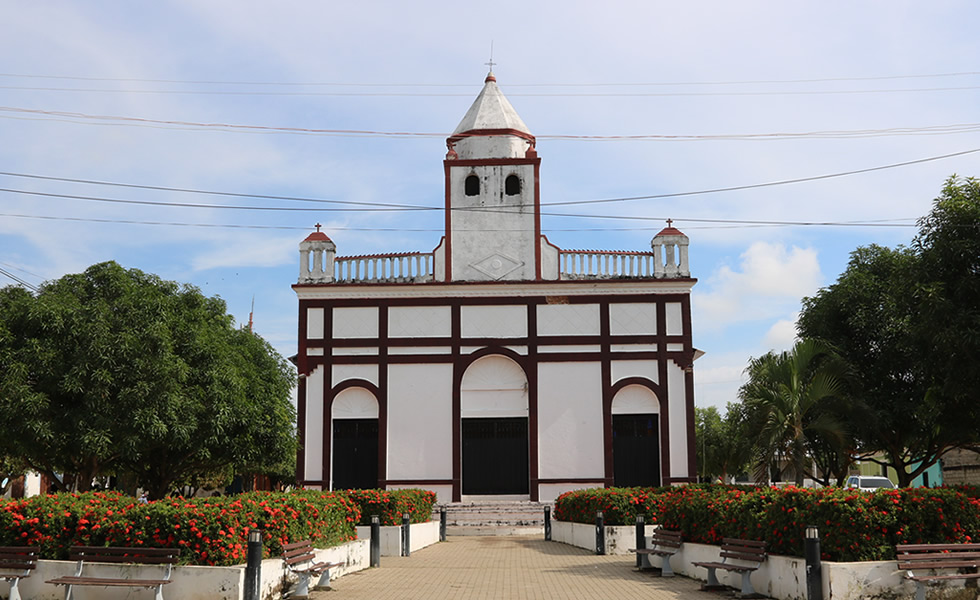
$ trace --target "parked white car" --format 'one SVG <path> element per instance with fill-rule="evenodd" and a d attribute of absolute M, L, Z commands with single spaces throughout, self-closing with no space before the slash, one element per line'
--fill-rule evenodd
<path fill-rule="evenodd" d="M 850 476 L 847 481 L 846 487 L 851 488 L 857 488 L 863 491 L 873 491 L 879 489 L 893 489 L 897 486 L 887 478 L 879 476 Z"/>

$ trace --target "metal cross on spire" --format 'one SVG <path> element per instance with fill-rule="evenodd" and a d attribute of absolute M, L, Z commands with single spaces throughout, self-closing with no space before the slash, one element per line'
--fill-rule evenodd
<path fill-rule="evenodd" d="M 498 64 L 493 61 L 493 41 L 491 41 L 490 58 L 489 62 L 483 64 L 487 64 L 490 68 L 491 73 L 494 65 Z"/>
<path fill-rule="evenodd" d="M 316 231 L 319 232 L 322 225 L 319 223 L 318 223 L 314 226 L 316 227 Z"/>
<path fill-rule="evenodd" d="M 666 221 L 668 227 L 671 227 L 673 222 L 672 219 L 668 218 Z"/>

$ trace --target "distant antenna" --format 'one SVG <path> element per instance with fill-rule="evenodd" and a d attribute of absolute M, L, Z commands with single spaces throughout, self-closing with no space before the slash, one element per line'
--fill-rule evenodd
<path fill-rule="evenodd" d="M 249 316 L 248 327 L 249 332 L 253 332 L 253 322 L 254 304 L 255 298 L 253 294 L 250 312 Z"/>
<path fill-rule="evenodd" d="M 493 69 L 493 66 L 497 64 L 493 60 L 493 39 L 491 42 L 490 57 L 490 58 L 489 62 L 483 64 L 487 64 L 490 68 L 491 73 Z"/>

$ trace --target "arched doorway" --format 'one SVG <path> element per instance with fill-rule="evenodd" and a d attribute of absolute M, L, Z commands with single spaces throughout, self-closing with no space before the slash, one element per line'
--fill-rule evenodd
<path fill-rule="evenodd" d="M 332 434 L 332 489 L 372 489 L 378 487 L 379 403 L 372 392 L 362 387 L 349 387 L 338 393 L 333 400 L 331 410 Z"/>
<path fill-rule="evenodd" d="M 661 485 L 660 411 L 659 402 L 655 394 L 648 388 L 642 385 L 634 384 L 623 387 L 613 397 L 611 410 L 612 414 L 613 483 L 615 487 L 657 486 Z"/>
<path fill-rule="evenodd" d="M 511 359 L 498 355 L 488 355 L 474 361 L 463 374 L 460 391 L 461 405 L 461 485 L 463 495 L 528 495 L 529 487 L 528 385 L 526 374 L 521 367 Z"/>

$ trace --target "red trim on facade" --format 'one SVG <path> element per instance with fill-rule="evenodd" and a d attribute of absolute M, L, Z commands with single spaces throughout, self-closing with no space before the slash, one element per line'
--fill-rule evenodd
<path fill-rule="evenodd" d="M 454 501 L 461 501 L 456 498 L 457 490 L 461 499 L 461 383 L 467 369 L 476 361 L 487 356 L 503 356 L 512 360 L 522 369 L 528 385 L 528 428 L 529 492 L 532 500 L 536 501 L 539 492 L 531 484 L 537 477 L 538 436 L 537 426 L 537 394 L 536 385 L 531 384 L 537 382 L 536 365 L 533 369 L 528 356 L 522 355 L 504 346 L 491 346 L 482 348 L 469 354 L 455 356 L 454 367 L 453 415 L 454 419 L 453 476 L 454 487 L 453 491 Z"/>
<path fill-rule="evenodd" d="M 550 478 L 548 479 L 539 479 L 538 482 L 543 485 L 552 484 L 605 484 L 607 479 L 601 478 Z"/>
<path fill-rule="evenodd" d="M 539 501 L 539 454 L 538 381 L 538 362 L 537 347 L 534 343 L 536 336 L 529 334 L 526 357 L 528 368 L 525 373 L 528 378 L 529 402 L 529 474 L 530 484 L 529 489 L 531 501 Z M 537 333 L 536 305 L 530 301 L 527 305 L 527 329 L 529 333 Z"/>
<path fill-rule="evenodd" d="M 555 285 L 580 286 L 585 283 L 593 284 L 635 282 L 652 283 L 666 283 L 684 282 L 693 284 L 697 283 L 698 279 L 687 277 L 664 278 L 644 277 L 622 277 L 624 278 L 547 280 L 540 281 L 530 280 L 470 281 L 457 280 L 453 281 L 435 281 L 406 283 L 402 282 L 378 282 L 374 283 L 362 282 L 303 283 L 296 283 L 291 286 L 293 290 L 338 287 L 348 290 L 353 287 L 362 287 L 366 289 L 385 288 L 394 288 L 400 286 L 411 286 L 416 289 L 422 286 L 434 289 L 449 285 L 458 286 L 478 286 L 492 284 L 496 286 L 519 286 L 533 289 L 533 285 Z M 657 293 L 654 289 L 650 293 Z"/>
<path fill-rule="evenodd" d="M 696 424 L 695 403 L 695 392 L 693 366 L 694 356 L 693 340 L 689 338 L 690 343 L 684 344 L 686 356 L 681 364 L 685 374 L 685 393 L 687 418 L 689 423 Z M 697 470 L 696 451 L 696 428 L 692 424 L 691 433 L 688 437 L 688 476 L 696 479 Z M 692 331 L 692 321 L 690 301 L 690 297 L 681 298 L 682 308 L 682 320 L 684 331 L 688 333 Z"/>
<path fill-rule="evenodd" d="M 538 159 L 534 166 L 534 185 L 533 189 L 534 197 L 534 228 L 535 272 L 535 280 L 542 280 L 541 222 L 540 197 L 540 159 Z"/>
<path fill-rule="evenodd" d="M 445 232 L 444 237 L 445 241 L 444 252 L 444 281 L 448 283 L 452 281 L 452 205 L 451 207 L 452 195 L 450 169 L 450 161 L 444 161 L 445 179 Z M 435 256 L 432 261 L 435 262 Z"/>
<path fill-rule="evenodd" d="M 324 444 L 323 448 L 325 480 L 331 481 L 332 467 L 331 446 L 332 428 L 332 405 L 335 399 L 342 391 L 352 388 L 361 388 L 371 393 L 378 404 L 379 414 L 379 431 L 378 435 L 379 455 L 378 475 L 379 485 L 386 479 L 386 449 L 387 401 L 380 387 L 367 380 L 353 378 L 342 381 L 329 391 L 329 396 L 325 396 L 323 421 L 324 433 Z"/>
<path fill-rule="evenodd" d="M 298 381 L 297 392 L 297 422 L 299 447 L 297 451 L 295 479 L 298 481 L 303 480 L 305 475 L 305 451 L 306 429 L 306 380 L 305 376 L 301 376 Z"/>
<path fill-rule="evenodd" d="M 511 128 L 500 128 L 498 129 L 475 129 L 452 135 L 447 139 L 447 144 L 454 145 L 461 140 L 466 138 L 473 137 L 504 136 L 511 136 L 520 138 L 530 142 L 532 146 L 536 145 L 536 138 L 530 133 Z"/>
<path fill-rule="evenodd" d="M 611 345 L 608 339 L 610 332 L 609 318 L 610 314 L 609 302 L 605 301 L 600 304 L 600 332 L 601 344 L 600 353 L 601 375 L 602 429 L 602 434 L 604 458 L 604 469 L 605 487 L 613 486 L 614 476 L 612 427 L 612 419 L 610 407 L 612 402 L 611 359 L 608 355 L 611 349 Z"/>
<path fill-rule="evenodd" d="M 461 502 L 461 388 L 462 370 L 454 366 L 452 388 L 452 502 Z M 458 365 L 461 357 L 461 308 L 460 304 L 454 304 L 451 308 L 450 324 L 452 341 L 451 358 L 454 365 Z"/>
<path fill-rule="evenodd" d="M 539 165 L 541 158 L 481 158 L 479 159 L 455 159 L 445 160 L 444 164 L 447 168 L 452 167 L 466 167 L 489 166 L 522 165 Z"/>
<path fill-rule="evenodd" d="M 453 479 L 404 479 L 402 480 L 388 480 L 384 483 L 388 485 L 453 485 Z M 385 489 L 386 486 L 382 488 Z"/>
<path fill-rule="evenodd" d="M 610 423 L 612 419 L 612 404 L 617 393 L 624 388 L 631 385 L 637 385 L 648 388 L 657 398 L 659 406 L 659 418 L 660 454 L 661 464 L 660 468 L 661 478 L 660 486 L 669 478 L 665 474 L 670 472 L 669 421 L 669 405 L 666 390 L 649 379 L 641 377 L 629 377 L 621 380 L 612 385 L 610 389 L 608 406 L 604 406 L 604 413 L 608 410 Z M 608 436 L 610 447 L 612 444 L 612 434 L 611 427 L 603 433 Z M 614 464 L 615 458 L 610 451 L 610 463 Z M 613 477 L 610 473 L 607 477 Z"/>
<path fill-rule="evenodd" d="M 529 472 L 531 498 L 538 496 L 540 484 L 549 483 L 600 483 L 612 486 L 611 444 L 606 439 L 611 433 L 611 403 L 620 382 L 611 383 L 611 360 L 657 360 L 659 381 L 667 382 L 668 359 L 685 368 L 693 356 L 690 322 L 690 294 L 660 294 L 653 291 L 643 294 L 613 294 L 606 296 L 568 296 L 561 299 L 571 304 L 596 304 L 600 306 L 600 333 L 595 335 L 537 337 L 537 306 L 549 303 L 546 296 L 514 296 L 502 298 L 463 298 L 309 299 L 300 301 L 301 320 L 310 307 L 324 308 L 325 339 L 307 340 L 305 323 L 301 328 L 299 344 L 308 369 L 323 365 L 325 370 L 324 387 L 331 385 L 333 364 L 377 364 L 380 384 L 390 364 L 427 363 L 453 364 L 453 478 L 439 485 L 452 485 L 454 502 L 461 498 L 461 406 L 461 380 L 466 367 L 479 357 L 493 354 L 506 355 L 522 366 L 529 383 Z M 604 365 L 602 401 L 604 405 L 603 445 L 607 453 L 604 477 L 562 480 L 538 478 L 539 447 L 538 432 L 538 364 L 553 362 L 599 362 Z M 461 332 L 461 306 L 522 305 L 527 307 L 528 336 L 520 338 L 463 338 Z M 450 336 L 441 338 L 390 338 L 387 325 L 389 306 L 449 306 L 451 318 Z M 657 335 L 611 335 L 609 327 L 609 305 L 618 302 L 650 302 L 656 306 Z M 333 307 L 377 306 L 379 310 L 379 338 L 337 339 L 332 338 Z M 662 478 L 665 484 L 688 481 L 683 477 L 668 477 L 670 447 L 668 389 L 646 382 L 661 403 Z M 682 302 L 684 335 L 666 335 L 666 302 Z M 693 377 L 689 375 L 685 381 L 689 463 L 693 462 Z M 448 347 L 447 354 L 389 354 L 387 347 Z M 541 346 L 591 345 L 598 347 L 596 352 L 539 352 Z M 378 347 L 378 355 L 331 356 L 334 348 Z M 631 343 L 656 344 L 657 350 L 647 351 L 613 352 L 610 346 Z M 299 403 L 303 408 L 299 418 L 304 419 L 307 390 L 302 381 Z M 321 479 L 304 479 L 310 485 L 328 485 L 330 476 L 321 473 Z M 386 382 L 377 393 L 380 419 L 382 396 L 387 406 Z M 324 356 L 305 356 L 308 348 L 324 348 Z M 477 346 L 481 349 L 466 356 L 461 353 L 462 346 Z M 683 351 L 666 351 L 667 343 L 683 345 Z M 527 354 L 519 354 L 505 346 L 525 346 Z M 324 448 L 328 450 L 330 427 L 324 433 Z M 300 435 L 305 437 L 308 424 L 303 420 Z M 379 485 L 387 482 L 379 468 Z M 330 463 L 327 456 L 323 469 L 329 473 Z M 305 468 L 305 460 L 298 455 L 298 465 Z M 325 389 L 323 398 L 332 400 L 330 393 Z M 325 415 L 329 415 L 333 406 L 325 406 Z M 379 457 L 388 455 L 386 448 Z"/>

